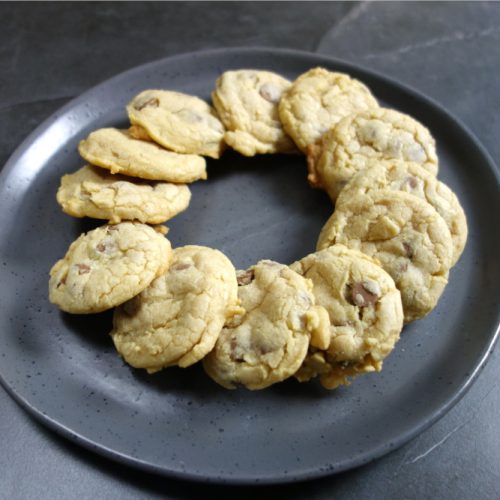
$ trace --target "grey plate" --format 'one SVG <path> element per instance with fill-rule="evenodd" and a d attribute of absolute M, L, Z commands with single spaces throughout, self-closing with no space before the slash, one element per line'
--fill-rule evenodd
<path fill-rule="evenodd" d="M 283 482 L 326 475 L 365 463 L 403 444 L 444 414 L 464 393 L 484 363 L 496 337 L 500 283 L 498 231 L 489 229 L 500 212 L 500 181 L 492 161 L 470 133 L 435 102 L 387 78 L 336 60 L 306 53 L 263 49 L 233 49 L 187 54 L 150 63 L 110 79 L 69 103 L 35 130 L 16 151 L 3 170 L 0 188 L 0 286 L 0 374 L 3 385 L 33 416 L 65 436 L 104 455 L 147 470 L 182 478 L 220 482 Z M 451 271 L 450 282 L 436 310 L 427 318 L 408 326 L 381 374 L 362 376 L 350 386 L 329 393 L 315 383 L 301 385 L 292 380 L 260 392 L 226 391 L 210 381 L 197 366 L 185 370 L 169 369 L 152 376 L 128 368 L 115 353 L 108 335 L 111 315 L 72 316 L 61 313 L 47 301 L 47 272 L 78 234 L 99 224 L 93 221 L 72 219 L 61 212 L 54 200 L 60 176 L 81 166 L 76 150 L 77 142 L 98 126 L 126 125 L 125 103 L 143 88 L 172 88 L 208 99 L 216 77 L 224 70 L 246 67 L 270 69 L 291 78 L 317 65 L 349 73 L 367 83 L 382 103 L 409 113 L 429 126 L 437 141 L 441 162 L 440 177 L 456 191 L 465 208 L 470 226 L 469 242 L 460 263 Z M 248 159 L 227 153 L 223 160 L 209 163 L 209 181 L 194 184 L 191 207 L 171 222 L 169 237 L 174 245 L 199 244 L 215 247 L 226 253 L 239 268 L 265 257 L 288 263 L 314 250 L 317 234 L 332 209 L 325 195 L 306 186 L 304 157 L 263 157 Z"/>

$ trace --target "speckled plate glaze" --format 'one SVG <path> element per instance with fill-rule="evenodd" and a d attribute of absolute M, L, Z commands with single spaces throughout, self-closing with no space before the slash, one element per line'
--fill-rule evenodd
<path fill-rule="evenodd" d="M 497 334 L 500 291 L 499 231 L 489 229 L 500 212 L 500 180 L 492 160 L 469 132 L 437 104 L 414 91 L 384 77 L 333 59 L 296 51 L 261 49 L 230 49 L 181 55 L 138 67 L 109 80 L 78 97 L 38 127 L 17 150 L 3 169 L 0 186 L 0 374 L 3 385 L 34 417 L 65 436 L 101 454 L 148 471 L 193 480 L 240 483 L 267 483 L 292 481 L 332 474 L 367 462 L 405 443 L 449 410 L 465 392 L 485 362 Z M 98 225 L 95 221 L 73 219 L 60 211 L 54 198 L 61 175 L 82 166 L 76 148 L 78 141 L 98 126 L 126 126 L 125 103 L 144 88 L 169 88 L 208 98 L 217 76 L 226 69 L 259 68 L 272 70 L 292 79 L 315 65 L 349 73 L 364 81 L 384 104 L 409 113 L 428 126 L 436 138 L 441 162 L 439 177 L 456 191 L 467 213 L 471 234 L 464 254 L 450 276 L 450 282 L 436 310 L 429 317 L 408 326 L 381 374 L 362 376 L 349 387 L 327 392 L 316 383 L 300 384 L 292 380 L 259 392 L 227 391 L 214 384 L 198 366 L 184 370 L 170 369 L 151 376 L 127 367 L 115 353 L 109 335 L 111 315 L 73 316 L 59 312 L 47 299 L 48 270 L 64 254 L 70 242 L 82 232 Z M 227 152 L 221 161 L 209 161 L 209 181 L 195 183 L 190 208 L 168 224 L 173 245 L 202 244 L 224 251 L 242 269 L 264 257 L 288 263 L 313 251 L 319 231 L 332 209 L 325 194 L 308 188 L 304 157 L 269 156 L 247 159 Z"/>

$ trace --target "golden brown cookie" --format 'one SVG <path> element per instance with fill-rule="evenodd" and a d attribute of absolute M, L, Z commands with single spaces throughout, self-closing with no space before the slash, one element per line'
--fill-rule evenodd
<path fill-rule="evenodd" d="M 257 154 L 276 153 L 293 153 L 297 152 L 296 146 L 290 137 L 284 131 L 278 116 L 278 105 L 283 91 L 290 87 L 290 82 L 278 74 L 267 71 L 249 70 L 243 69 L 235 71 L 226 71 L 219 77 L 212 95 L 213 104 L 220 118 L 227 130 L 224 136 L 225 142 L 235 150 L 246 156 L 253 156 Z"/>
<path fill-rule="evenodd" d="M 92 132 L 87 139 L 81 141 L 78 148 L 81 156 L 91 164 L 110 170 L 114 174 L 118 173 L 138 178 L 179 183 L 187 183 L 206 178 L 206 160 L 200 156 L 194 155 L 182 155 L 168 151 L 152 142 L 138 139 L 131 136 L 129 131 L 110 128 L 105 128 Z"/>
<path fill-rule="evenodd" d="M 200 360 L 212 349 L 226 320 L 238 311 L 236 272 L 229 259 L 217 250 L 206 247 L 188 245 L 174 250 L 172 263 L 167 272 L 157 278 L 141 293 L 115 310 L 111 335 L 118 351 L 132 367 L 143 368 L 152 373 L 172 365 L 186 367 Z"/>
<path fill-rule="evenodd" d="M 313 282 L 313 293 L 317 304 L 325 308 L 329 315 L 331 341 L 328 349 L 324 350 L 312 347 L 299 371 L 294 375 L 298 380 L 305 381 L 319 374 L 322 386 L 330 389 L 336 388 L 339 384 L 349 384 L 349 378 L 364 373 L 382 370 L 383 361 L 393 349 L 399 337 L 403 324 L 403 313 L 401 295 L 393 280 L 373 259 L 358 251 L 350 249 L 342 245 L 335 245 L 309 255 L 291 265 L 292 269 Z"/>
<path fill-rule="evenodd" d="M 373 108 L 346 116 L 322 137 L 317 143 L 308 148 L 309 183 L 314 187 L 324 188 L 334 202 L 344 185 L 357 173 L 373 164 L 398 159 L 418 163 L 432 175 L 436 175 L 438 170 L 438 160 L 435 147 L 435 142 L 428 129 L 408 115 L 387 108 Z"/>
<path fill-rule="evenodd" d="M 307 152 L 307 147 L 317 141 L 323 134 L 344 117 L 355 112 L 379 106 L 376 100 L 365 85 L 345 74 L 329 71 L 323 68 L 314 68 L 299 76 L 282 96 L 279 106 L 279 116 L 285 130 L 303 152 Z"/>
<path fill-rule="evenodd" d="M 386 189 L 406 192 L 423 199 L 433 206 L 446 222 L 450 231 L 453 241 L 453 248 L 452 266 L 456 263 L 461 255 L 465 246 L 468 232 L 465 214 L 458 199 L 451 189 L 418 164 L 397 160 L 392 160 L 381 163 L 377 163 L 356 174 L 342 190 L 337 199 L 337 204 L 340 205 L 350 198 L 358 194 L 367 194 L 375 190 Z"/>
<path fill-rule="evenodd" d="M 186 185 L 163 182 L 144 182 L 134 178 L 111 174 L 106 170 L 91 165 L 87 165 L 72 174 L 63 175 L 57 194 L 57 200 L 65 213 L 75 217 L 90 217 L 100 219 L 107 219 L 112 223 L 118 223 L 124 220 L 136 220 L 143 223 L 158 224 L 170 219 L 187 208 L 191 197 L 190 189 Z"/>
<path fill-rule="evenodd" d="M 197 97 L 173 91 L 159 90 L 145 90 L 133 98 L 127 106 L 128 115 L 132 124 L 141 126 L 154 141 L 167 148 L 178 153 L 201 155 L 215 158 L 219 158 L 225 148 L 223 138 L 225 130 L 214 109 L 205 102 Z"/>
<path fill-rule="evenodd" d="M 50 301 L 66 312 L 79 314 L 96 313 L 117 306 L 138 294 L 148 286 L 154 278 L 166 271 L 171 261 L 171 247 L 169 241 L 161 234 L 149 226 L 140 223 L 124 222 L 119 224 L 102 226 L 83 234 L 71 244 L 64 258 L 58 261 L 50 270 L 49 293 Z"/>
<path fill-rule="evenodd" d="M 423 200 L 407 193 L 388 190 L 380 190 L 364 195 L 356 195 L 341 204 L 323 227 L 317 245 L 318 251 L 334 244 L 342 244 L 360 251 L 376 259 L 394 280 L 402 295 L 405 323 L 425 316 L 434 308 L 447 283 L 453 252 L 453 241 L 446 223 L 433 207 Z"/>
<path fill-rule="evenodd" d="M 203 361 L 204 369 L 210 377 L 225 388 L 233 389 L 239 384 L 253 390 L 262 389 L 293 375 L 301 365 L 306 355 L 310 341 L 326 349 L 329 340 L 327 315 L 323 308 L 315 307 L 311 282 L 296 273 L 285 266 L 272 261 L 264 260 L 247 270 L 238 273 L 238 293 L 243 311 L 228 322 L 221 333 L 213 350 Z"/>

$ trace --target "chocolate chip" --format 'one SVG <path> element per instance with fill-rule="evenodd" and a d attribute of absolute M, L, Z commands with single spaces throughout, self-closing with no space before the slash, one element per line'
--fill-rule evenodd
<path fill-rule="evenodd" d="M 157 108 L 159 105 L 159 99 L 157 98 L 150 98 L 150 99 L 141 104 L 135 106 L 135 109 L 139 111 L 145 108 L 146 107 L 152 107 Z"/>
<path fill-rule="evenodd" d="M 414 250 L 410 244 L 406 242 L 403 242 L 402 245 L 404 249 L 406 256 L 410 259 L 412 259 L 414 255 Z"/>
<path fill-rule="evenodd" d="M 99 243 L 96 247 L 97 250 L 101 252 L 105 252 L 106 248 L 106 247 L 103 243 Z"/>
<path fill-rule="evenodd" d="M 427 157 L 425 151 L 421 145 L 417 143 L 413 143 L 407 150 L 406 155 L 408 160 L 416 162 L 421 163 L 425 161 Z"/>
<path fill-rule="evenodd" d="M 413 176 L 408 176 L 406 179 L 407 182 L 409 186 L 413 189 L 417 187 L 418 185 L 418 180 Z"/>
<path fill-rule="evenodd" d="M 257 351 L 262 355 L 264 355 L 268 353 L 272 352 L 276 349 L 274 347 L 269 345 L 260 344 L 254 346 Z"/>
<path fill-rule="evenodd" d="M 255 276 L 254 270 L 253 269 L 249 269 L 249 270 L 239 272 L 237 275 L 237 280 L 238 286 L 242 286 L 247 285 L 253 281 Z"/>
<path fill-rule="evenodd" d="M 57 288 L 62 285 L 66 283 L 66 278 L 68 277 L 64 276 L 58 283 L 56 287 Z"/>
<path fill-rule="evenodd" d="M 230 352 L 230 359 L 236 362 L 244 362 L 244 359 L 241 353 L 236 352 L 239 351 L 238 346 L 239 348 L 236 338 L 232 337 L 230 341 L 230 347 L 231 351 Z"/>
<path fill-rule="evenodd" d="M 89 266 L 85 264 L 75 264 L 75 265 L 78 269 L 78 274 L 80 275 L 89 273 L 91 270 L 90 266 Z"/>
<path fill-rule="evenodd" d="M 347 326 L 347 322 L 345 321 L 335 321 L 331 323 L 331 326 L 336 327 L 342 327 Z"/>
<path fill-rule="evenodd" d="M 122 309 L 127 315 L 131 317 L 135 315 L 139 311 L 140 307 L 140 302 L 137 298 L 136 296 L 125 303 L 123 304 Z"/>
<path fill-rule="evenodd" d="M 359 307 L 363 307 L 375 304 L 379 299 L 379 295 L 368 289 L 363 282 L 358 282 L 351 285 L 346 286 L 345 296 L 347 300 L 350 304 L 355 305 Z M 370 285 L 368 288 L 372 288 Z"/>

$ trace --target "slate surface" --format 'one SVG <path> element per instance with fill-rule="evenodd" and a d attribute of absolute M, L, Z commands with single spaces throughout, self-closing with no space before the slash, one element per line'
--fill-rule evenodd
<path fill-rule="evenodd" d="M 135 65 L 172 54 L 213 47 L 236 46 L 271 46 L 314 50 L 357 63 L 397 78 L 436 99 L 472 129 L 498 164 L 500 160 L 500 93 L 497 76 L 500 70 L 500 3 L 326 3 L 308 2 L 286 3 L 180 3 L 0 3 L 0 14 L 4 22 L 0 37 L 0 165 L 4 164 L 14 149 L 34 127 L 72 97 L 108 77 Z M 497 347 L 473 388 L 443 419 L 402 448 L 373 463 L 341 475 L 302 484 L 269 488 L 266 493 L 294 498 L 428 498 L 487 499 L 500 497 L 500 431 L 498 421 L 500 410 L 500 355 Z M 160 478 L 121 466 L 82 449 L 38 425 L 0 388 L 0 499 L 42 498 L 105 498 L 109 499 L 218 497 L 223 498 L 264 493 L 241 488 L 194 485 Z"/>

